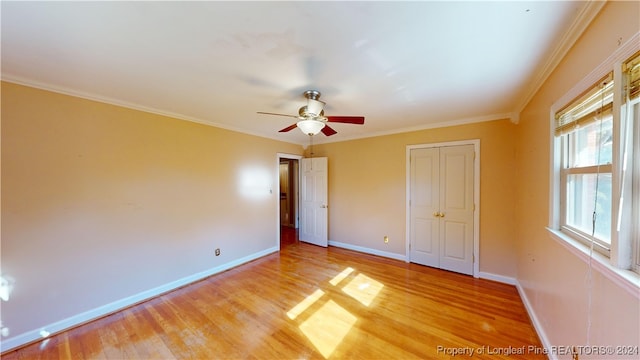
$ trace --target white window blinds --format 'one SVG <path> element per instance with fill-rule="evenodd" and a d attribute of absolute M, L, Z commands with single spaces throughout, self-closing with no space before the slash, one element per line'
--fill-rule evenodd
<path fill-rule="evenodd" d="M 594 86 L 577 98 L 564 108 L 557 112 L 555 118 L 555 132 L 556 136 L 568 133 L 592 123 L 603 117 L 611 114 L 613 106 L 613 73 L 609 73 Z"/>
<path fill-rule="evenodd" d="M 640 97 L 640 52 L 638 52 L 628 61 L 623 65 L 623 70 L 627 75 L 626 94 L 628 99 L 634 99 Z"/>

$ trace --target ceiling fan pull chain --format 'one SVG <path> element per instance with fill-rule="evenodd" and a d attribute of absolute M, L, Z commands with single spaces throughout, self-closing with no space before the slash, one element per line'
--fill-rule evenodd
<path fill-rule="evenodd" d="M 313 135 L 310 134 L 309 136 L 310 138 L 310 157 L 311 161 L 310 166 L 310 170 L 312 170 L 313 161 L 312 161 L 314 153 L 313 152 Z"/>

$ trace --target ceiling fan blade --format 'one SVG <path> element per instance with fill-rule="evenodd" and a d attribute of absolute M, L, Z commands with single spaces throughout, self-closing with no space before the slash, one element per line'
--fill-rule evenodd
<path fill-rule="evenodd" d="M 256 112 L 259 114 L 271 115 L 282 116 L 288 117 L 299 118 L 298 116 L 285 114 L 276 113 L 266 112 Z"/>
<path fill-rule="evenodd" d="M 360 125 L 364 124 L 365 118 L 362 116 L 326 116 L 328 122 L 345 123 L 356 124 L 360 124 Z"/>
<path fill-rule="evenodd" d="M 336 134 L 337 132 L 332 128 L 327 125 L 325 125 L 321 130 L 324 135 L 329 136 Z"/>
<path fill-rule="evenodd" d="M 287 132 L 292 130 L 296 128 L 297 128 L 297 123 L 295 123 L 287 127 L 280 130 L 278 131 L 281 132 Z"/>

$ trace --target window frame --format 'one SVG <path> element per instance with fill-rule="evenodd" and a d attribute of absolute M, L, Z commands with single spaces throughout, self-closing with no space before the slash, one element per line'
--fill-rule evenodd
<path fill-rule="evenodd" d="M 637 242 L 630 246 L 621 246 L 617 224 L 620 202 L 621 161 L 622 157 L 620 142 L 620 133 L 621 111 L 624 101 L 621 89 L 624 83 L 622 69 L 622 64 L 640 50 L 640 31 L 622 45 L 610 56 L 554 103 L 551 107 L 549 113 L 550 165 L 549 220 L 547 229 L 551 237 L 575 255 L 587 262 L 606 276 L 636 296 L 639 294 L 640 284 L 639 264 L 640 258 L 640 246 Z M 555 132 L 556 122 L 556 114 L 593 86 L 612 71 L 615 88 L 613 98 L 613 142 L 611 172 L 612 179 L 611 228 L 611 239 L 610 250 L 603 252 L 596 246 L 590 247 L 591 241 L 583 242 L 574 234 L 561 227 L 564 210 L 561 206 L 561 199 L 564 193 L 561 181 L 563 174 L 561 170 L 562 162 L 561 153 L 562 140 Z M 626 234 L 637 234 L 633 224 L 627 224 Z M 633 215 L 637 213 L 639 194 L 633 194 L 636 199 Z M 635 164 L 640 163 L 639 155 L 633 160 Z M 640 139 L 634 139 L 636 146 Z"/>
<path fill-rule="evenodd" d="M 634 137 L 631 146 L 633 155 L 629 162 L 631 165 L 630 183 L 630 187 L 637 190 L 632 193 L 633 199 L 628 211 L 630 211 L 632 220 L 635 219 L 628 229 L 632 232 L 627 236 L 636 236 L 633 240 L 633 246 L 632 250 L 633 254 L 631 268 L 635 272 L 640 274 L 640 191 L 638 191 L 640 188 L 640 120 L 640 97 L 637 97 L 630 105 L 635 108 L 634 110 L 637 121 L 633 124 L 632 133 Z"/>
<path fill-rule="evenodd" d="M 613 180 L 613 168 L 612 163 L 599 164 L 582 166 L 573 166 L 573 162 L 571 158 L 576 155 L 576 140 L 570 136 L 576 136 L 576 131 L 565 131 L 562 135 L 556 134 L 559 141 L 559 145 L 556 149 L 560 152 L 560 196 L 559 200 L 560 212 L 559 229 L 575 239 L 590 247 L 592 235 L 584 231 L 567 223 L 567 210 L 568 180 L 568 176 L 573 175 L 595 175 L 597 176 L 610 174 Z M 594 236 L 594 250 L 599 252 L 607 257 L 610 256 L 610 245 L 605 241 Z M 601 118 L 590 123 L 590 125 L 599 125 L 602 120 Z M 605 116 L 614 118 L 609 110 Z M 617 86 L 614 82 L 614 88 Z M 607 80 L 612 81 L 613 79 Z"/>

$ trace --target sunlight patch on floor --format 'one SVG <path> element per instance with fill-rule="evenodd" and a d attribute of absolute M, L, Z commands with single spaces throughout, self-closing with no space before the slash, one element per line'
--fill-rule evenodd
<path fill-rule="evenodd" d="M 318 288 L 315 292 L 308 296 L 302 301 L 299 303 L 287 313 L 288 317 L 293 320 L 299 315 L 321 298 L 324 294 L 326 293 Z"/>
<path fill-rule="evenodd" d="M 334 351 L 348 333 L 357 320 L 357 318 L 332 300 L 330 300 L 299 326 L 302 331 L 324 357 L 328 358 Z"/>
<path fill-rule="evenodd" d="M 336 286 L 343 280 L 348 276 L 354 271 L 354 269 L 350 267 L 347 267 L 340 273 L 333 278 L 330 282 L 331 285 Z"/>
<path fill-rule="evenodd" d="M 333 300 L 331 290 L 326 292 L 321 289 L 317 289 L 286 313 L 288 318 L 297 322 L 301 331 L 325 358 L 329 358 L 344 338 L 352 329 L 358 318 L 335 301 L 345 301 L 342 295 Z M 385 285 L 361 273 L 353 276 L 356 270 L 351 267 L 347 267 L 328 281 L 337 290 L 342 282 L 349 281 L 340 289 L 346 294 L 368 308 Z M 300 316 L 306 312 L 305 316 Z"/>
<path fill-rule="evenodd" d="M 383 284 L 363 274 L 359 274 L 341 289 L 347 294 L 366 306 L 370 306 L 373 301 L 384 286 Z"/>

